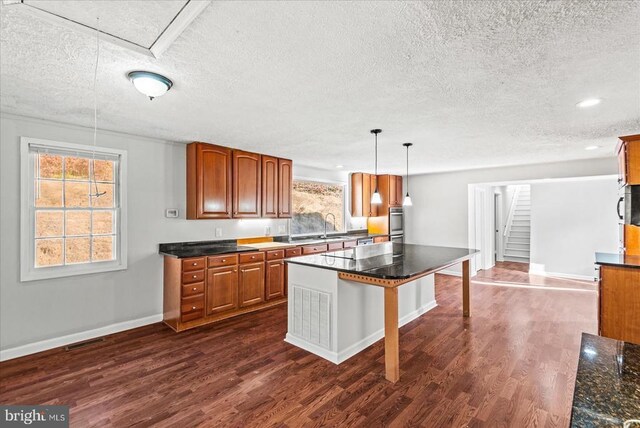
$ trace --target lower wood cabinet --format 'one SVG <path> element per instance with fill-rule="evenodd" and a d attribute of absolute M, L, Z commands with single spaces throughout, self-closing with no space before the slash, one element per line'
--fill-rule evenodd
<path fill-rule="evenodd" d="M 264 262 L 258 262 L 254 263 L 244 264 L 239 265 L 238 277 L 239 299 L 240 307 L 244 307 L 258 304 L 264 301 L 265 290 L 264 286 L 265 282 L 265 266 Z"/>
<path fill-rule="evenodd" d="M 640 269 L 630 267 L 600 266 L 599 301 L 599 308 L 598 327 L 600 335 L 619 340 L 640 344 Z"/>
<path fill-rule="evenodd" d="M 238 266 L 233 266 L 208 269 L 206 291 L 206 315 L 212 315 L 218 313 L 234 310 L 238 308 Z"/>
<path fill-rule="evenodd" d="M 282 297 L 284 296 L 284 290 L 286 286 L 285 281 L 285 263 L 283 260 L 267 261 L 266 264 L 266 281 L 265 285 L 266 299 L 269 300 Z"/>

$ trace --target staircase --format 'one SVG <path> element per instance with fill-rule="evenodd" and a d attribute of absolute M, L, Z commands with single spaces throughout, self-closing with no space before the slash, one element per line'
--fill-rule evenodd
<path fill-rule="evenodd" d="M 504 233 L 504 260 L 511 261 L 528 263 L 530 256 L 530 222 L 531 198 L 529 185 L 516 186 Z"/>

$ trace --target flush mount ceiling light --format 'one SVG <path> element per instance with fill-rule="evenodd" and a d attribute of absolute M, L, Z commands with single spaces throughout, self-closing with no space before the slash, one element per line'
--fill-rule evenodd
<path fill-rule="evenodd" d="M 600 104 L 602 100 L 599 98 L 590 98 L 582 101 L 576 104 L 576 106 L 582 108 L 586 108 L 594 106 Z"/>
<path fill-rule="evenodd" d="M 596 145 L 593 145 L 585 147 L 585 150 L 590 151 L 596 150 L 600 148 L 601 147 Z"/>
<path fill-rule="evenodd" d="M 336 165 L 335 168 L 337 169 L 341 169 L 345 167 L 342 165 Z"/>
<path fill-rule="evenodd" d="M 156 73 L 145 71 L 131 71 L 127 76 L 137 90 L 148 97 L 152 100 L 157 97 L 164 95 L 173 85 L 172 81 L 166 77 Z"/>
<path fill-rule="evenodd" d="M 376 180 L 376 185 L 374 193 L 372 195 L 371 200 L 371 204 L 378 205 L 382 203 L 382 201 L 381 196 L 379 192 L 377 183 L 377 179 Z M 378 152 L 377 147 L 378 146 L 377 142 L 377 138 L 378 134 L 383 131 L 380 129 L 374 129 L 370 131 L 370 132 L 375 135 L 375 174 L 377 178 L 377 153 Z"/>
<path fill-rule="evenodd" d="M 414 144 L 410 143 L 403 143 L 403 146 L 406 147 L 406 183 L 407 189 L 405 197 L 403 201 L 403 206 L 413 206 L 411 198 L 409 194 L 409 148 Z"/>

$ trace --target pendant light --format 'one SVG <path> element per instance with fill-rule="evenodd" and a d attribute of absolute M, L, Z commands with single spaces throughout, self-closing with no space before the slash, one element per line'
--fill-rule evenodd
<path fill-rule="evenodd" d="M 414 144 L 410 143 L 403 143 L 403 146 L 406 147 L 406 185 L 407 191 L 403 202 L 403 206 L 413 206 L 411 198 L 409 194 L 409 148 Z"/>
<path fill-rule="evenodd" d="M 377 140 L 378 134 L 383 131 L 380 129 L 372 129 L 370 132 L 375 135 L 375 165 L 376 185 L 375 190 L 371 198 L 371 204 L 378 205 L 382 203 L 382 199 L 378 189 L 377 178 L 377 159 L 378 149 L 377 150 L 378 145 Z"/>

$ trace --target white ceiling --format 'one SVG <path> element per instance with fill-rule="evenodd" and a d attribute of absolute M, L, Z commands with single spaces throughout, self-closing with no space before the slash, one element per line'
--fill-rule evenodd
<path fill-rule="evenodd" d="M 373 162 L 371 127 L 380 127 L 380 171 L 398 173 L 404 171 L 403 141 L 413 142 L 412 172 L 427 172 L 611 156 L 618 135 L 640 133 L 640 1 L 563 1 L 303 2 L 212 2 L 158 60 L 105 42 L 101 47 L 99 79 L 99 127 L 182 142 L 200 140 L 292 158 L 300 164 L 325 168 L 341 164 L 348 170 L 372 170 Z M 92 73 L 95 55 L 95 38 L 21 12 L 20 4 L 1 7 L 0 78 L 2 111 L 91 126 L 93 117 Z M 174 2 L 157 1 L 133 2 L 81 2 L 87 5 L 82 20 L 107 11 L 118 19 L 108 19 L 111 30 L 143 42 L 152 28 L 173 12 Z M 151 101 L 137 93 L 125 75 L 136 68 L 159 72 L 173 79 L 176 86 L 165 96 Z M 587 97 L 602 97 L 602 105 L 581 110 L 574 105 Z M 57 1 L 51 7 L 73 11 L 73 2 Z M 585 151 L 587 145 L 601 145 L 601 150 Z"/>

